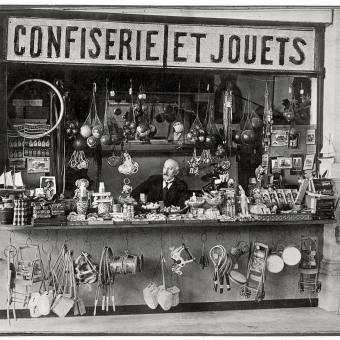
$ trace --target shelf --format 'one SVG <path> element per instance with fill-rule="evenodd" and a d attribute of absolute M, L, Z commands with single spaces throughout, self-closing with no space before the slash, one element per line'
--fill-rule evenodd
<path fill-rule="evenodd" d="M 150 155 L 172 153 L 176 153 L 176 155 L 187 155 L 192 154 L 194 145 L 187 144 L 179 145 L 174 143 L 160 142 L 145 143 L 139 142 L 130 142 L 125 144 L 126 148 L 128 152 L 134 155 Z M 103 155 L 112 155 L 113 145 L 108 146 L 102 146 L 102 151 Z M 118 151 L 121 147 L 117 145 L 113 147 Z"/>
<path fill-rule="evenodd" d="M 236 227 L 272 227 L 274 228 L 278 226 L 309 225 L 317 225 L 321 227 L 326 224 L 331 224 L 336 223 L 336 219 L 329 219 L 325 220 L 297 221 L 269 221 L 235 222 L 211 222 L 207 221 L 201 222 L 176 222 L 168 223 L 126 224 L 103 224 L 81 225 L 53 226 L 36 226 L 28 225 L 22 226 L 4 225 L 0 225 L 0 230 L 20 231 L 43 230 L 77 230 L 113 229 L 128 229 L 149 228 L 153 229 L 164 228 L 184 228 L 188 227 L 203 228 L 213 228 L 217 227 L 226 229 Z"/>

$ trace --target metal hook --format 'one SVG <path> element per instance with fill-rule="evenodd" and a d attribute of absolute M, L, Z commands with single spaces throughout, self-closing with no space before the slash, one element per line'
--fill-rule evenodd
<path fill-rule="evenodd" d="M 218 241 L 219 242 L 224 240 L 224 236 L 222 232 L 220 230 L 216 236 L 216 241 Z"/>
<path fill-rule="evenodd" d="M 9 244 L 11 247 L 12 243 L 12 235 L 14 235 L 14 231 L 10 231 L 9 240 Z"/>
<path fill-rule="evenodd" d="M 185 244 L 185 240 L 183 232 L 181 235 L 181 243 L 184 244 Z"/>
<path fill-rule="evenodd" d="M 31 243 L 33 243 L 31 238 L 29 236 L 26 240 L 26 245 L 29 246 L 33 244 Z"/>
<path fill-rule="evenodd" d="M 128 236 L 128 232 L 127 230 L 125 238 L 126 242 L 126 249 L 128 252 L 129 246 L 128 248 L 129 244 Z"/>
<path fill-rule="evenodd" d="M 163 249 L 163 230 L 161 230 L 160 239 L 161 252 Z"/>
<path fill-rule="evenodd" d="M 207 239 L 207 233 L 205 232 L 204 231 L 201 235 L 201 241 L 204 243 L 206 243 Z"/>

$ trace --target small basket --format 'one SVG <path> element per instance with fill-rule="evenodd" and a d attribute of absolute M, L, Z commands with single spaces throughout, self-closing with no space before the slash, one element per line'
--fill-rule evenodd
<path fill-rule="evenodd" d="M 312 220 L 312 214 L 310 213 L 302 213 L 300 214 L 251 214 L 254 218 L 255 220 L 260 221 L 308 221 Z"/>

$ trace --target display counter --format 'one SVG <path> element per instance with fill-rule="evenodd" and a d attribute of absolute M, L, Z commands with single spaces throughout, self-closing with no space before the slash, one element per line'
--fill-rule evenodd
<path fill-rule="evenodd" d="M 256 303 L 253 298 L 246 299 L 239 294 L 241 286 L 232 282 L 230 291 L 225 291 L 221 294 L 213 290 L 213 276 L 214 268 L 210 260 L 210 265 L 202 270 L 199 264 L 204 239 L 207 253 L 212 246 L 221 244 L 229 251 L 239 240 L 249 244 L 254 241 L 266 243 L 272 248 L 274 244 L 295 245 L 300 248 L 301 239 L 306 236 L 317 237 L 319 249 L 323 249 L 323 226 L 334 222 L 334 220 L 294 221 L 279 222 L 237 222 L 175 223 L 119 224 L 111 225 L 105 224 L 87 225 L 51 226 L 44 227 L 1 225 L 0 230 L 1 239 L 0 243 L 2 248 L 6 247 L 10 240 L 15 247 L 29 243 L 40 245 L 43 262 L 47 268 L 49 255 L 53 264 L 65 242 L 72 251 L 75 257 L 83 251 L 90 253 L 95 261 L 99 261 L 101 252 L 104 246 L 110 246 L 116 256 L 123 254 L 128 250 L 129 254 L 144 254 L 144 270 L 135 274 L 115 275 L 114 285 L 117 311 L 102 312 L 98 306 L 98 314 L 141 313 L 148 313 L 153 311 L 144 303 L 143 290 L 151 281 L 161 285 L 162 277 L 159 260 L 162 248 L 165 260 L 165 279 L 168 287 L 177 286 L 180 290 L 180 304 L 171 311 L 191 311 L 256 308 L 305 307 L 317 305 L 317 295 L 309 292 L 301 292 L 298 287 L 300 275 L 298 266 L 285 266 L 281 272 L 276 274 L 265 272 L 265 299 Z M 183 267 L 183 275 L 177 275 L 171 271 L 170 247 L 179 247 L 182 243 L 186 244 L 195 258 L 195 261 Z M 87 315 L 93 315 L 93 309 L 96 284 L 80 284 L 79 294 L 84 300 L 87 310 Z M 245 274 L 247 270 L 248 254 L 240 258 L 239 271 Z M 1 305 L 4 310 L 6 295 L 5 283 L 0 287 Z M 159 306 L 156 312 L 164 312 Z M 16 308 L 21 309 L 19 303 Z"/>
<path fill-rule="evenodd" d="M 147 228 L 157 229 L 158 228 L 191 228 L 193 225 L 198 228 L 220 228 L 224 230 L 235 227 L 268 227 L 270 226 L 274 228 L 284 225 L 285 226 L 296 226 L 297 224 L 310 225 L 317 225 L 321 227 L 326 224 L 330 224 L 335 223 L 335 220 L 329 219 L 324 220 L 298 221 L 287 221 L 283 222 L 279 221 L 251 221 L 243 222 L 239 221 L 229 222 L 201 221 L 197 220 L 189 221 L 175 221 L 159 223 L 161 222 L 152 222 L 152 223 L 137 221 L 129 223 L 128 222 L 116 223 L 105 223 L 101 224 L 99 223 L 87 225 L 82 224 L 76 225 L 58 226 L 60 225 L 36 226 L 31 225 L 17 226 L 0 224 L 0 228 L 4 230 L 19 231 L 46 230 L 66 230 L 81 229 L 85 230 L 108 229 L 124 229 Z"/>

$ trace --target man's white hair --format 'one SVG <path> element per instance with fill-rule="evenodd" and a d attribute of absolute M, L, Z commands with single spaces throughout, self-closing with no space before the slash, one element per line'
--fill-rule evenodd
<path fill-rule="evenodd" d="M 173 159 L 168 159 L 164 162 L 164 166 L 163 164 L 164 167 L 166 163 L 171 163 L 174 168 L 178 174 L 179 170 L 179 165 L 177 161 Z"/>

